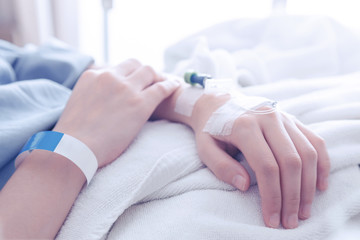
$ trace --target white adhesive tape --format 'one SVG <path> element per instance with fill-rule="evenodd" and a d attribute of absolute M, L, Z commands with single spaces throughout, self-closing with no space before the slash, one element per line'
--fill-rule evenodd
<path fill-rule="evenodd" d="M 194 106 L 199 98 L 204 94 L 215 94 L 219 95 L 231 93 L 233 90 L 238 88 L 236 82 L 232 79 L 205 79 L 205 89 L 188 85 L 183 91 L 177 99 L 174 111 L 180 114 L 190 117 L 192 113 Z"/>
<path fill-rule="evenodd" d="M 189 87 L 184 88 L 183 91 L 178 98 L 175 105 L 174 111 L 177 113 L 190 117 L 192 114 L 193 109 L 195 104 L 200 97 L 201 97 L 204 92 L 204 90 L 200 88 L 187 86 Z"/>
<path fill-rule="evenodd" d="M 241 95 L 236 96 L 238 97 L 233 97 L 211 115 L 206 124 L 203 131 L 215 136 L 224 136 L 232 134 L 232 130 L 235 120 L 242 115 L 249 112 L 256 114 L 267 114 L 275 111 L 276 102 L 270 100 L 262 97 L 249 96 Z M 270 106 L 270 108 L 263 111 L 258 109 L 265 106 Z"/>
<path fill-rule="evenodd" d="M 200 97 L 204 94 L 214 94 L 219 95 L 226 94 L 230 94 L 232 98 L 212 114 L 202 131 L 212 134 L 210 135 L 230 135 L 235 121 L 237 118 L 246 113 L 261 114 L 267 114 L 275 111 L 276 102 L 270 100 L 262 97 L 248 96 L 242 95 L 238 88 L 240 88 L 235 80 L 231 79 L 210 79 L 212 78 L 204 80 L 205 89 L 197 87 L 186 87 L 177 99 L 174 111 L 180 114 L 190 117 L 192 114 L 194 106 Z M 265 110 L 260 110 L 258 109 L 265 106 L 271 106 Z"/>

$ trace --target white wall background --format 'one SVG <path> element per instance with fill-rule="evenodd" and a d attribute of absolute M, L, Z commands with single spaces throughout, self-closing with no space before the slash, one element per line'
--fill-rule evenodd
<path fill-rule="evenodd" d="M 346 25 L 360 32 L 360 0 L 117 0 L 113 0 L 114 5 L 109 14 L 109 64 L 115 64 L 129 57 L 139 58 L 142 62 L 151 65 L 158 69 L 162 69 L 163 50 L 168 46 L 193 33 L 217 23 L 237 18 L 252 17 L 258 18 L 265 17 L 273 13 L 272 8 L 273 1 L 281 3 L 287 2 L 286 13 L 291 14 L 319 14 L 333 17 Z M 40 44 L 50 37 L 55 36 L 95 58 L 100 65 L 103 61 L 103 15 L 102 0 L 0 0 L 0 6 L 6 4 L 14 7 L 14 14 L 5 14 L 3 6 L 0 10 L 0 28 L 8 27 L 7 31 L 0 31 L 12 34 L 12 40 L 19 45 L 30 43 Z"/>
<path fill-rule="evenodd" d="M 151 65 L 160 70 L 163 65 L 162 61 L 164 49 L 184 37 L 217 23 L 231 19 L 247 17 L 265 17 L 272 13 L 272 0 L 114 0 L 114 5 L 109 14 L 109 64 L 115 64 L 127 58 L 132 57 L 138 58 L 143 62 Z M 101 0 L 79 0 L 79 48 L 83 51 L 92 55 L 101 63 L 103 59 L 103 20 Z M 351 27 L 360 29 L 360 22 L 358 10 L 360 6 L 360 0 L 287 0 L 287 14 L 318 14 L 331 16 Z"/>
<path fill-rule="evenodd" d="M 114 5 L 109 15 L 109 47 L 110 51 L 109 56 L 110 63 L 116 63 L 131 56 L 139 59 L 143 62 L 150 64 L 158 68 L 162 68 L 162 54 L 165 48 L 186 36 L 190 34 L 217 23 L 228 20 L 241 17 L 263 17 L 271 14 L 271 0 L 216 0 L 212 1 L 206 0 L 184 0 L 178 1 L 170 0 L 134 0 L 128 1 L 114 0 Z M 87 52 L 91 51 L 91 54 L 101 61 L 103 60 L 102 47 L 103 43 L 102 34 L 102 22 L 101 1 L 97 0 L 80 0 L 80 48 Z"/>

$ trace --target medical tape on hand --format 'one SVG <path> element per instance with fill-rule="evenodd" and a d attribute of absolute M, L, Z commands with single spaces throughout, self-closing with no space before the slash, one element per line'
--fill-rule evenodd
<path fill-rule="evenodd" d="M 18 167 L 32 150 L 39 149 L 49 151 L 56 153 L 65 157 L 71 161 L 82 171 L 85 176 L 87 180 L 88 185 L 98 168 L 98 163 L 95 155 L 84 143 L 77 139 L 69 135 L 63 133 L 52 131 L 44 131 L 35 134 L 30 138 L 22 149 L 20 153 L 17 157 L 15 161 L 15 167 Z"/>
<path fill-rule="evenodd" d="M 202 88 L 188 86 L 184 88 L 182 92 L 179 96 L 176 102 L 174 110 L 175 112 L 186 116 L 191 117 L 194 106 L 198 99 L 203 95 L 204 91 Z"/>
<path fill-rule="evenodd" d="M 180 114 L 190 117 L 192 113 L 194 106 L 200 97 L 204 94 L 214 94 L 218 95 L 227 94 L 235 88 L 236 88 L 236 84 L 234 80 L 230 79 L 205 79 L 205 88 L 198 87 L 189 85 L 184 88 L 183 91 L 178 98 L 175 105 L 174 111 Z"/>
<path fill-rule="evenodd" d="M 212 134 L 210 135 L 230 135 L 235 121 L 237 118 L 246 113 L 259 114 L 268 114 L 276 110 L 276 102 L 263 97 L 251 96 L 246 96 L 240 93 L 239 88 L 235 80 L 231 79 L 210 79 L 212 78 L 204 80 L 205 89 L 194 86 L 194 87 L 187 86 L 180 95 L 177 100 L 174 111 L 180 114 L 190 117 L 192 114 L 194 106 L 200 97 L 204 94 L 216 94 L 214 95 L 230 94 L 231 99 L 228 101 L 211 115 L 202 131 Z M 265 110 L 261 109 L 261 108 L 266 106 Z"/>
<path fill-rule="evenodd" d="M 240 94 L 235 97 L 234 96 L 222 106 L 213 113 L 208 120 L 203 130 L 214 136 L 224 136 L 232 134 L 232 130 L 235 120 L 245 113 L 260 114 L 268 114 L 274 112 L 276 109 L 276 102 L 262 97 L 240 95 Z M 261 110 L 261 108 L 267 106 L 266 110 Z"/>

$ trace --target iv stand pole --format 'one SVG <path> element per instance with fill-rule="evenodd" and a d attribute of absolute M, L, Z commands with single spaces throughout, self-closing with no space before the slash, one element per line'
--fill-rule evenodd
<path fill-rule="evenodd" d="M 109 36 L 108 27 L 108 14 L 110 10 L 113 6 L 113 1 L 111 0 L 102 0 L 103 12 L 103 46 L 104 62 L 106 65 L 109 61 L 109 47 L 108 34 Z"/>
<path fill-rule="evenodd" d="M 272 9 L 273 13 L 278 14 L 285 14 L 286 12 L 286 10 L 287 0 L 273 0 L 272 3 Z"/>

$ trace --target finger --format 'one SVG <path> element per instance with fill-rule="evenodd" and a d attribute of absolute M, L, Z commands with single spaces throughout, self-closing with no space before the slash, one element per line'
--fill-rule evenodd
<path fill-rule="evenodd" d="M 205 165 L 212 171 L 217 178 L 237 188 L 242 191 L 246 191 L 249 187 L 250 183 L 250 177 L 245 168 L 237 161 L 229 155 L 224 151 L 225 146 L 221 146 L 220 143 L 209 135 L 204 133 L 197 136 L 197 145 L 200 158 Z"/>
<path fill-rule="evenodd" d="M 152 111 L 165 99 L 171 95 L 180 85 L 180 83 L 176 81 L 167 80 L 167 81 L 158 82 L 152 85 L 147 88 L 141 93 L 146 100 L 147 98 L 147 103 L 150 108 L 148 108 Z"/>
<path fill-rule="evenodd" d="M 275 113 L 266 118 L 263 125 L 264 126 L 263 130 L 265 138 L 271 149 L 278 163 L 280 170 L 282 201 L 282 225 L 286 228 L 296 228 L 298 225 L 298 214 L 300 202 L 301 182 L 301 168 L 302 166 L 301 159 L 294 145 L 285 128 L 278 118 L 278 114 Z"/>
<path fill-rule="evenodd" d="M 322 191 L 327 189 L 328 185 L 328 179 L 331 165 L 329 156 L 326 147 L 324 139 L 323 139 L 300 122 L 301 121 L 296 120 L 295 122 L 297 127 L 298 127 L 307 138 L 314 147 L 316 149 L 318 157 L 317 162 L 317 188 Z"/>
<path fill-rule="evenodd" d="M 116 73 L 122 76 L 126 76 L 125 77 L 131 74 L 136 70 L 142 66 L 140 62 L 138 60 L 134 59 L 127 59 L 127 60 L 113 67 L 115 69 Z"/>
<path fill-rule="evenodd" d="M 315 149 L 310 142 L 302 132 L 298 128 L 293 121 L 287 120 L 284 125 L 298 152 L 301 158 L 302 163 L 301 182 L 301 192 L 299 213 L 298 214 L 301 219 L 308 219 L 311 215 L 311 207 L 315 194 L 316 189 L 317 169 L 317 153 Z"/>
<path fill-rule="evenodd" d="M 280 218 L 282 199 L 281 194 L 280 181 L 279 168 L 275 159 L 258 125 L 254 125 L 255 123 L 249 120 L 244 121 L 238 124 L 245 130 L 234 134 L 238 140 L 236 140 L 233 144 L 239 148 L 239 149 L 244 155 L 250 166 L 255 172 L 261 197 L 262 206 L 264 221 L 267 226 L 274 228 L 278 227 L 280 223 Z"/>
<path fill-rule="evenodd" d="M 163 73 L 157 72 L 156 71 L 156 75 L 155 82 L 165 81 L 167 79 L 165 75 Z"/>
<path fill-rule="evenodd" d="M 143 90 L 144 89 L 155 82 L 158 77 L 154 69 L 149 66 L 141 66 L 141 67 L 137 69 L 127 77 L 127 80 L 139 90 Z"/>

